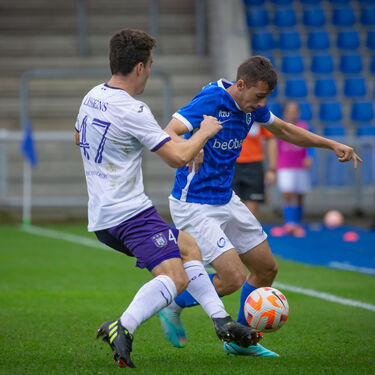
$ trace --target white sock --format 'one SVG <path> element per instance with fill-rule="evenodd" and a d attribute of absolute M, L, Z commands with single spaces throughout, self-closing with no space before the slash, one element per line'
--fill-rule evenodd
<path fill-rule="evenodd" d="M 172 279 L 165 275 L 159 275 L 141 287 L 128 307 L 122 315 L 120 319 L 122 325 L 132 334 L 133 334 L 136 328 L 166 306 L 170 304 L 177 295 L 177 289 Z"/>
<path fill-rule="evenodd" d="M 225 317 L 229 315 L 225 310 L 224 306 L 208 276 L 202 263 L 197 260 L 184 263 L 184 267 L 190 281 L 188 285 L 187 290 L 197 301 L 199 303 L 210 318 L 218 318 Z"/>

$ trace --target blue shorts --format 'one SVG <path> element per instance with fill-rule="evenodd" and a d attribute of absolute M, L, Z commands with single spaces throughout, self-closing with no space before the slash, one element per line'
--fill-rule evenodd
<path fill-rule="evenodd" d="M 99 241 L 116 250 L 124 253 L 129 256 L 136 257 L 137 261 L 136 266 L 140 268 L 146 268 L 150 271 L 156 266 L 167 259 L 174 258 L 181 258 L 180 251 L 177 242 L 179 231 L 175 228 L 169 226 L 158 213 L 156 209 L 152 206 L 134 217 L 121 223 L 113 227 L 95 232 Z"/>

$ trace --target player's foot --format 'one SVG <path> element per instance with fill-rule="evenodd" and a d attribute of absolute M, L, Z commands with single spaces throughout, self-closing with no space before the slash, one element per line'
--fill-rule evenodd
<path fill-rule="evenodd" d="M 263 335 L 262 333 L 258 332 L 247 326 L 245 326 L 237 322 L 233 321 L 231 317 L 228 316 L 224 318 L 213 318 L 213 320 L 217 336 L 222 340 L 228 342 L 234 343 L 241 347 L 247 348 L 251 345 L 256 345 Z"/>
<path fill-rule="evenodd" d="M 166 307 L 158 313 L 161 323 L 163 331 L 166 337 L 171 344 L 178 348 L 184 348 L 187 340 L 185 331 L 183 326 L 181 322 L 180 315 L 179 313 L 173 310 Z"/>
<path fill-rule="evenodd" d="M 267 349 L 261 345 L 259 344 L 251 346 L 250 346 L 246 348 L 241 347 L 233 343 L 230 343 L 224 342 L 224 349 L 228 355 L 230 354 L 242 356 L 249 356 L 270 357 L 278 357 L 280 356 L 276 353 L 272 351 Z"/>
<path fill-rule="evenodd" d="M 131 360 L 130 355 L 132 348 L 133 337 L 121 324 L 120 320 L 116 321 L 107 321 L 101 325 L 97 332 L 97 338 L 103 336 L 102 340 L 108 343 L 113 351 L 113 356 L 114 360 L 118 362 L 118 367 L 126 367 L 135 368 L 135 366 Z"/>

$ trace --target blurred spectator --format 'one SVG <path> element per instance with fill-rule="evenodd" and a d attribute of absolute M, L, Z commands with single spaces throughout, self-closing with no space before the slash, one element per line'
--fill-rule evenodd
<path fill-rule="evenodd" d="M 242 150 L 236 164 L 232 187 L 235 192 L 258 220 L 259 218 L 259 203 L 265 202 L 265 196 L 264 185 L 269 186 L 275 184 L 276 180 L 277 142 L 272 133 L 254 122 L 249 132 L 242 145 Z M 263 161 L 264 157 L 263 146 L 263 141 L 265 144 L 265 148 L 267 155 L 268 167 L 266 172 L 264 173 Z"/>
<path fill-rule="evenodd" d="M 283 228 L 285 233 L 289 233 L 301 238 L 305 235 L 305 231 L 302 226 L 303 206 L 304 195 L 310 190 L 310 175 L 309 170 L 312 165 L 312 155 L 313 149 L 307 149 L 278 139 L 277 177 L 279 190 L 281 191 L 283 198 L 283 213 L 285 224 Z M 284 106 L 283 118 L 285 121 L 296 125 L 305 129 L 310 130 L 307 123 L 299 119 L 300 111 L 298 103 L 294 102 L 289 102 Z"/>

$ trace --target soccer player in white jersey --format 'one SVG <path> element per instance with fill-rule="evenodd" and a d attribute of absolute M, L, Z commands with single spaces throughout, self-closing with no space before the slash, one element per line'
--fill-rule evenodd
<path fill-rule="evenodd" d="M 181 167 L 194 158 L 208 140 L 223 128 L 215 117 L 202 116 L 200 129 L 187 143 L 175 143 L 159 126 L 147 105 L 133 98 L 143 91 L 149 75 L 152 62 L 152 50 L 156 41 L 144 31 L 125 29 L 112 35 L 110 43 L 110 65 L 112 76 L 110 80 L 93 88 L 83 99 L 76 122 L 75 143 L 80 146 L 89 195 L 88 212 L 88 231 L 94 231 L 99 240 L 114 249 L 137 258 L 137 267 L 149 269 L 154 278 L 140 288 L 131 303 L 118 320 L 103 323 L 97 333 L 109 344 L 120 367 L 135 367 L 130 357 L 134 332 L 137 327 L 167 305 L 186 288 L 196 298 L 213 321 L 216 332 L 220 339 L 247 346 L 258 341 L 262 335 L 232 320 L 213 287 L 203 266 L 199 249 L 191 236 L 169 226 L 159 215 L 144 191 L 141 167 L 143 146 L 158 154 L 170 167 Z"/>
<path fill-rule="evenodd" d="M 217 272 L 210 277 L 219 295 L 228 295 L 242 287 L 238 317 L 239 322 L 246 324 L 244 313 L 244 303 L 248 295 L 258 287 L 271 286 L 277 272 L 277 264 L 272 254 L 261 225 L 231 189 L 231 186 L 236 160 L 240 153 L 242 144 L 254 121 L 265 127 L 278 138 L 305 147 L 318 147 L 331 149 L 341 162 L 353 160 L 355 169 L 360 159 L 352 148 L 329 139 L 321 137 L 280 119 L 273 115 L 266 106 L 266 100 L 277 84 L 277 75 L 270 61 L 265 57 L 255 56 L 247 60 L 239 66 L 235 83 L 222 79 L 208 85 L 187 105 L 176 112 L 165 130 L 173 140 L 182 141 L 180 136 L 184 134 L 187 141 L 192 135 L 194 130 L 199 128 L 202 114 L 210 115 L 218 118 L 224 128 L 208 141 L 204 147 L 204 156 L 202 165 L 197 172 L 195 167 L 191 171 L 186 167 L 177 170 L 173 189 L 170 198 L 170 206 L 172 218 L 177 228 L 185 231 L 193 236 L 201 250 L 204 263 L 213 267 Z M 185 345 L 186 337 L 179 317 L 183 308 L 197 304 L 196 300 L 185 290 L 165 309 L 160 312 L 159 316 L 164 326 L 168 326 L 169 330 L 164 332 L 169 340 L 178 347 Z M 225 351 L 229 354 L 259 356 L 279 356 L 258 344 L 243 348 L 233 343 L 224 343 Z M 251 272 L 247 278 L 247 270 Z M 179 328 L 172 331 L 173 326 Z"/>

